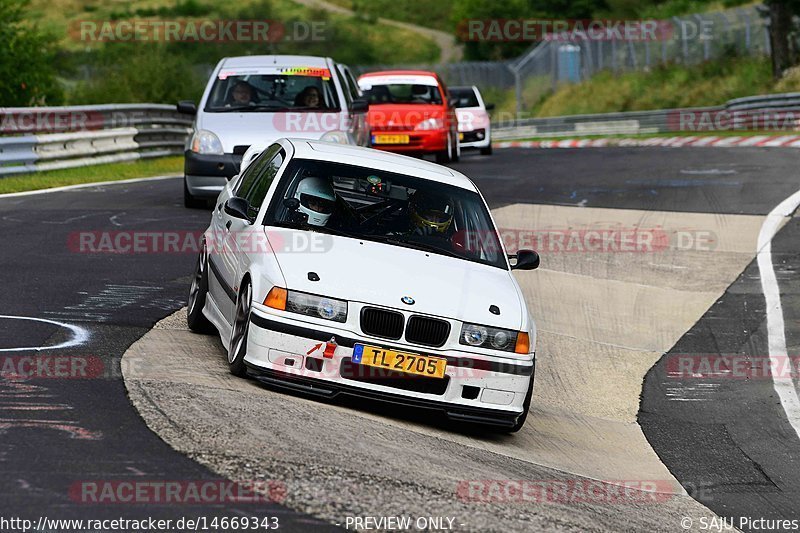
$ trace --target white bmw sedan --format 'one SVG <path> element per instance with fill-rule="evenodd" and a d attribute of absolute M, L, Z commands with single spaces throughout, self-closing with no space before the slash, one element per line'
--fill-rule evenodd
<path fill-rule="evenodd" d="M 267 384 L 330 398 L 343 394 L 438 410 L 452 419 L 516 431 L 523 426 L 531 400 L 535 362 L 536 330 L 511 269 L 536 269 L 540 259 L 534 251 L 521 250 L 510 263 L 486 203 L 472 181 L 456 171 L 421 160 L 375 150 L 300 139 L 281 139 L 258 155 L 239 176 L 229 182 L 217 200 L 192 281 L 188 305 L 188 327 L 197 332 L 217 330 L 226 349 L 231 373 L 251 376 Z"/>

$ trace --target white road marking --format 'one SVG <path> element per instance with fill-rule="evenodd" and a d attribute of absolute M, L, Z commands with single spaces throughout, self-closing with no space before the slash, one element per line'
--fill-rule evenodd
<path fill-rule="evenodd" d="M 58 187 L 13 193 L 8 193 L 0 194 L 0 198 L 18 197 L 56 192 L 107 185 L 127 184 L 148 181 L 154 181 L 179 178 L 182 175 L 166 175 L 159 176 L 112 181 L 97 182 L 64 186 Z"/>
<path fill-rule="evenodd" d="M 34 317 L 28 317 L 8 315 L 0 315 L 0 319 L 11 319 L 33 321 L 46 323 L 58 326 L 72 331 L 72 338 L 59 344 L 50 346 L 32 347 L 0 348 L 0 352 L 32 351 L 51 350 L 65 348 L 83 344 L 89 339 L 89 332 L 83 328 L 78 326 L 47 319 Z"/>
<path fill-rule="evenodd" d="M 773 266 L 771 252 L 771 241 L 783 220 L 794 212 L 800 204 L 800 190 L 784 200 L 768 214 L 762 226 L 758 237 L 757 260 L 762 289 L 766 302 L 768 338 L 768 351 L 771 365 L 776 369 L 788 356 L 785 336 L 784 321 L 779 289 Z M 796 433 L 800 438 L 800 399 L 791 376 L 772 375 L 773 384 L 789 421 Z"/>

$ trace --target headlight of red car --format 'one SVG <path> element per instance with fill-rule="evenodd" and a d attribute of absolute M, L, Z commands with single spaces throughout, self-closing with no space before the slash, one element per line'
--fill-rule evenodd
<path fill-rule="evenodd" d="M 435 130 L 442 129 L 444 126 L 443 120 L 439 118 L 430 118 L 420 122 L 416 125 L 414 129 L 418 131 L 421 130 Z"/>

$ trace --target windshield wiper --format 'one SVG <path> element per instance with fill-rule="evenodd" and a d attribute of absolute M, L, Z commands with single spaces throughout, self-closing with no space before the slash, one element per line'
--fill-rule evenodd
<path fill-rule="evenodd" d="M 287 221 L 275 221 L 271 223 L 271 225 L 291 229 L 304 230 L 340 236 L 355 238 L 360 238 L 359 236 L 340 230 L 331 228 L 326 226 L 315 226 L 308 224 L 299 222 Z"/>
<path fill-rule="evenodd" d="M 456 258 L 463 259 L 465 258 L 456 253 L 449 250 L 428 244 L 392 236 L 374 235 L 368 235 L 359 237 L 364 239 L 418 250 L 425 251 Z"/>
<path fill-rule="evenodd" d="M 264 104 L 262 105 L 256 105 L 236 106 L 214 109 L 213 112 L 242 112 L 265 111 L 278 111 L 287 110 L 285 106 L 269 105 Z"/>

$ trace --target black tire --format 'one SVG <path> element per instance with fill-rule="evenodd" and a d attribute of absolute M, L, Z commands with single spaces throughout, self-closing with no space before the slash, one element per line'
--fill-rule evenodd
<path fill-rule="evenodd" d="M 453 158 L 453 146 L 451 136 L 448 132 L 447 139 L 446 149 L 442 151 L 436 153 L 436 163 L 441 164 L 446 164 L 451 162 Z"/>
<path fill-rule="evenodd" d="M 236 308 L 229 347 L 228 348 L 228 359 L 229 369 L 231 373 L 242 378 L 246 375 L 246 370 L 244 359 L 246 353 L 249 330 L 250 314 L 252 307 L 252 287 L 248 280 L 242 283 L 237 300 Z"/>
<path fill-rule="evenodd" d="M 204 243 L 198 258 L 191 284 L 189 294 L 187 305 L 187 322 L 189 329 L 197 333 L 213 333 L 214 327 L 202 312 L 205 304 L 208 291 L 208 264 L 206 254 L 205 244 Z"/>
<path fill-rule="evenodd" d="M 460 146 L 460 142 L 458 138 L 458 134 L 456 134 L 454 138 L 454 146 L 453 151 L 452 162 L 457 162 L 460 160 L 461 150 Z"/>
<path fill-rule="evenodd" d="M 534 377 L 532 374 L 527 394 L 525 399 L 523 403 L 523 411 L 513 426 L 506 431 L 509 433 L 513 433 L 517 432 L 523 428 L 528 415 L 532 396 Z"/>
<path fill-rule="evenodd" d="M 491 143 L 489 146 L 480 149 L 480 154 L 483 155 L 492 155 L 493 152 Z"/>
<path fill-rule="evenodd" d="M 184 206 L 187 208 L 194 209 L 207 208 L 207 203 L 205 200 L 199 199 L 195 197 L 189 192 L 188 187 L 186 183 L 186 178 L 184 178 Z"/>

